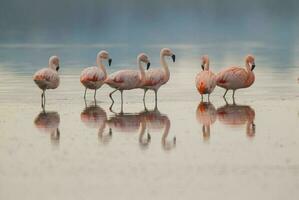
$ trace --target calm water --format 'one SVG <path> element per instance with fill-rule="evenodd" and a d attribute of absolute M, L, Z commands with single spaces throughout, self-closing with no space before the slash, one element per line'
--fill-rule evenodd
<path fill-rule="evenodd" d="M 110 101 L 107 94 L 112 90 L 105 85 L 98 92 L 96 106 L 91 90 L 85 103 L 83 99 L 84 90 L 79 81 L 79 75 L 83 67 L 94 64 L 97 51 L 104 48 L 108 50 L 113 60 L 112 66 L 108 69 L 109 73 L 125 67 L 135 68 L 135 58 L 138 52 L 143 51 L 149 54 L 153 67 L 158 66 L 160 45 L 146 45 L 135 48 L 125 45 L 30 45 L 1 45 L 0 50 L 1 59 L 0 68 L 0 195 L 1 199 L 83 199 L 87 198 L 126 199 L 190 199 L 194 197 L 210 199 L 219 199 L 225 195 L 227 199 L 297 199 L 299 183 L 299 86 L 297 82 L 299 71 L 298 49 L 286 51 L 285 47 L 264 45 L 260 43 L 245 42 L 227 43 L 223 42 L 211 45 L 169 45 L 177 55 L 177 63 L 170 62 L 171 79 L 159 92 L 158 110 L 153 110 L 154 93 L 149 92 L 147 96 L 146 111 L 142 102 L 143 90 L 125 91 L 124 114 L 119 114 L 119 94 L 114 95 L 117 100 L 112 113 L 109 109 Z M 200 69 L 200 55 L 209 53 L 211 61 L 211 69 L 216 72 L 227 65 L 234 64 L 244 66 L 244 57 L 248 52 L 256 55 L 256 83 L 250 88 L 236 92 L 236 105 L 226 105 L 221 96 L 224 91 L 217 87 L 211 98 L 211 104 L 200 104 L 200 98 L 194 86 L 194 78 Z M 54 54 L 61 55 L 61 86 L 56 90 L 47 92 L 46 114 L 40 108 L 40 91 L 32 81 L 32 74 L 47 63 L 48 56 Z M 230 96 L 227 101 L 232 102 Z"/>

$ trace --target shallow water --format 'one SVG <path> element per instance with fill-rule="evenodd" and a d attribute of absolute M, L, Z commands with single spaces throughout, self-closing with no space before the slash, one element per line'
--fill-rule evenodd
<path fill-rule="evenodd" d="M 95 106 L 92 90 L 88 92 L 87 103 L 83 99 L 84 90 L 79 81 L 79 75 L 83 67 L 94 64 L 96 52 L 103 48 L 108 49 L 113 60 L 109 73 L 128 66 L 135 68 L 135 58 L 140 49 L 129 50 L 129 46 L 81 45 L 67 45 L 63 46 L 47 45 L 1 46 L 0 51 L 2 58 L 0 65 L 0 134 L 0 199 L 79 199 L 103 197 L 107 199 L 190 199 L 194 197 L 210 199 L 218 199 L 224 196 L 228 199 L 297 199 L 299 183 L 299 155 L 298 151 L 299 131 L 299 87 L 297 80 L 299 73 L 298 58 L 279 47 L 266 47 L 259 44 L 251 43 L 225 44 L 213 45 L 169 45 L 177 55 L 177 63 L 170 63 L 171 79 L 159 92 L 158 110 L 153 110 L 154 94 L 148 91 L 145 110 L 142 101 L 143 91 L 139 90 L 124 92 L 124 114 L 120 114 L 119 94 L 115 94 L 116 102 L 111 113 L 109 109 L 111 103 L 107 94 L 112 90 L 105 85 L 97 92 L 97 102 Z M 243 58 L 249 51 L 256 55 L 255 84 L 249 89 L 236 91 L 236 105 L 227 105 L 222 98 L 223 90 L 217 87 L 211 98 L 211 104 L 200 104 L 200 98 L 194 86 L 194 79 L 200 68 L 199 58 L 201 54 L 209 53 L 211 61 L 211 69 L 216 72 L 230 64 L 243 65 Z M 56 90 L 47 92 L 45 114 L 40 107 L 40 91 L 31 80 L 33 72 L 47 64 L 48 57 L 53 54 L 61 55 L 61 86 Z M 139 47 L 149 55 L 154 67 L 158 65 L 160 45 L 155 45 Z M 243 50 L 237 49 L 239 45 L 244 46 Z M 229 51 L 219 51 L 228 47 Z M 233 102 L 229 95 L 228 102 Z"/>

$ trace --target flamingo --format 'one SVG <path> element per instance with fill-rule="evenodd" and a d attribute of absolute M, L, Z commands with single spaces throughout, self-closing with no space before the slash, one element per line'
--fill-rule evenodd
<path fill-rule="evenodd" d="M 96 99 L 96 91 L 103 85 L 106 78 L 107 78 L 107 74 L 105 66 L 103 63 L 103 60 L 108 60 L 109 67 L 111 64 L 113 59 L 109 58 L 109 54 L 108 52 L 103 50 L 98 53 L 97 56 L 96 60 L 97 66 L 88 67 L 83 70 L 80 77 L 80 81 L 83 85 L 85 87 L 84 98 L 85 100 L 86 98 L 86 93 L 87 89 L 91 89 L 95 90 L 94 95 L 94 99 Z"/>
<path fill-rule="evenodd" d="M 57 56 L 51 56 L 49 59 L 48 67 L 46 68 L 41 69 L 34 74 L 33 79 L 37 86 L 42 90 L 41 99 L 41 104 L 42 108 L 44 108 L 46 100 L 45 95 L 45 91 L 48 89 L 55 89 L 59 86 L 60 80 L 58 72 L 59 68 L 60 68 L 59 63 L 59 57 Z"/>
<path fill-rule="evenodd" d="M 129 90 L 139 88 L 143 86 L 145 82 L 145 72 L 142 63 L 146 63 L 147 65 L 147 70 L 150 66 L 150 62 L 148 56 L 144 53 L 142 53 L 137 56 L 137 64 L 139 68 L 139 70 L 122 70 L 115 72 L 108 76 L 105 82 L 107 84 L 111 87 L 115 89 L 115 90 L 110 93 L 109 96 L 112 101 L 112 104 L 110 108 L 110 110 L 113 105 L 114 101 L 112 97 L 112 94 L 117 91 L 120 91 L 121 95 L 121 105 L 123 105 L 123 91 L 125 90 Z"/>
<path fill-rule="evenodd" d="M 214 73 L 209 70 L 209 59 L 207 55 L 206 55 L 202 57 L 202 63 L 201 67 L 203 71 L 202 71 L 199 73 L 197 75 L 195 79 L 196 86 L 198 91 L 201 95 L 201 99 L 203 102 L 203 96 L 204 94 L 208 94 L 208 102 L 209 100 L 210 94 L 211 94 L 216 86 L 216 77 Z"/>
<path fill-rule="evenodd" d="M 196 112 L 196 116 L 197 120 L 201 125 L 202 123 L 202 128 L 203 136 L 204 140 L 208 140 L 210 137 L 210 126 L 214 123 L 215 123 L 217 117 L 216 110 L 213 104 L 212 104 L 208 102 L 201 102 L 198 106 Z"/>
<path fill-rule="evenodd" d="M 255 80 L 255 76 L 253 72 L 253 70 L 255 67 L 255 60 L 253 56 L 252 55 L 248 55 L 245 60 L 245 64 L 246 66 L 245 68 L 237 67 L 230 67 L 223 70 L 218 73 L 216 78 L 217 86 L 227 89 L 226 90 L 223 96 L 224 100 L 228 90 L 233 90 L 233 94 L 232 96 L 234 102 L 234 98 L 235 92 L 238 89 L 250 87 L 254 82 Z"/>
<path fill-rule="evenodd" d="M 217 116 L 219 121 L 227 125 L 238 126 L 245 124 L 246 124 L 246 133 L 248 137 L 253 137 L 255 134 L 255 126 L 254 122 L 255 116 L 255 111 L 251 107 L 246 105 L 226 104 L 226 105 L 221 107 L 217 109 Z"/>
<path fill-rule="evenodd" d="M 162 67 L 163 68 L 155 69 L 151 69 L 146 72 L 146 79 L 145 84 L 142 88 L 144 89 L 144 92 L 143 101 L 145 101 L 145 96 L 147 91 L 149 90 L 153 90 L 155 93 L 155 103 L 157 106 L 157 93 L 160 87 L 168 82 L 169 78 L 170 78 L 170 74 L 167 63 L 165 59 L 166 56 L 170 56 L 172 59 L 174 63 L 175 61 L 175 54 L 168 48 L 162 48 L 160 52 L 160 63 Z"/>
<path fill-rule="evenodd" d="M 58 144 L 59 142 L 60 134 L 59 127 L 60 121 L 60 117 L 58 113 L 53 111 L 49 112 L 44 111 L 40 112 L 36 118 L 35 117 L 34 123 L 37 129 L 42 132 L 49 133 L 50 133 L 51 137 L 52 144 Z"/>
<path fill-rule="evenodd" d="M 112 133 L 110 128 L 108 136 L 103 134 L 106 126 L 107 120 L 107 115 L 105 111 L 105 110 L 95 104 L 96 105 L 85 106 L 85 108 L 81 113 L 80 117 L 82 122 L 88 127 L 93 128 L 97 128 L 98 130 L 98 136 L 101 141 L 105 144 L 109 142 L 112 136 Z"/>

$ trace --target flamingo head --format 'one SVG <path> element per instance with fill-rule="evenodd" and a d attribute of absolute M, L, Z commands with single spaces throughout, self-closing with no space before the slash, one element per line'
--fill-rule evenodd
<path fill-rule="evenodd" d="M 161 49 L 161 53 L 160 51 L 161 56 L 170 56 L 172 58 L 173 62 L 175 62 L 175 58 L 176 58 L 175 54 L 173 53 L 171 49 L 167 48 L 165 48 Z"/>
<path fill-rule="evenodd" d="M 255 67 L 255 59 L 253 55 L 247 55 L 246 60 L 246 65 L 249 66 L 251 71 L 253 71 L 253 70 Z"/>
<path fill-rule="evenodd" d="M 51 56 L 49 59 L 49 67 L 54 70 L 58 71 L 60 67 L 59 64 L 59 57 L 57 56 Z"/>
<path fill-rule="evenodd" d="M 202 55 L 202 62 L 201 66 L 202 70 L 209 70 L 209 59 L 208 55 L 204 55 L 203 57 Z"/>
<path fill-rule="evenodd" d="M 109 56 L 109 53 L 107 51 L 103 50 L 99 52 L 97 56 L 97 61 L 102 60 L 108 60 L 109 67 L 110 65 L 111 67 L 112 60 Z"/>
<path fill-rule="evenodd" d="M 146 64 L 147 64 L 147 71 L 149 69 L 150 65 L 149 57 L 144 53 L 140 53 L 138 56 L 138 61 L 140 61 Z"/>

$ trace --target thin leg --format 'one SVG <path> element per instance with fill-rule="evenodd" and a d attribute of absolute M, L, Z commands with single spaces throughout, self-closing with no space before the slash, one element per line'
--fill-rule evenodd
<path fill-rule="evenodd" d="M 121 113 L 123 113 L 123 90 L 120 90 L 121 94 Z"/>
<path fill-rule="evenodd" d="M 45 90 L 43 90 L 43 107 L 45 107 L 46 101 Z"/>
<path fill-rule="evenodd" d="M 96 92 L 97 90 L 95 88 L 94 97 L 95 102 L 96 100 Z"/>
<path fill-rule="evenodd" d="M 144 93 L 143 100 L 145 103 L 145 99 L 146 93 L 148 89 L 144 89 Z"/>
<path fill-rule="evenodd" d="M 85 88 L 84 97 L 85 100 L 86 98 L 86 96 L 87 88 Z"/>
<path fill-rule="evenodd" d="M 203 95 L 201 93 L 201 102 L 203 102 Z"/>
<path fill-rule="evenodd" d="M 228 91 L 228 89 L 227 89 L 224 94 L 223 97 L 224 99 Z"/>
<path fill-rule="evenodd" d="M 157 90 L 154 90 L 155 94 L 155 109 L 157 109 Z"/>
<path fill-rule="evenodd" d="M 112 110 L 112 106 L 113 108 L 114 101 L 112 97 L 112 94 L 116 92 L 117 91 L 119 90 L 117 89 L 116 89 L 110 93 L 109 96 L 112 101 L 112 103 L 109 109 L 110 109 L 111 112 Z"/>
<path fill-rule="evenodd" d="M 41 106 L 43 109 L 43 102 L 44 94 L 44 90 L 41 95 Z"/>
<path fill-rule="evenodd" d="M 113 104 L 114 102 L 114 101 L 112 97 L 112 94 L 116 92 L 118 89 L 116 89 L 110 93 L 109 96 L 112 101 Z"/>
<path fill-rule="evenodd" d="M 235 104 L 235 90 L 233 90 L 233 96 L 232 94 L 233 100 L 233 104 Z"/>
<path fill-rule="evenodd" d="M 210 102 L 210 94 L 208 94 L 208 102 Z"/>

